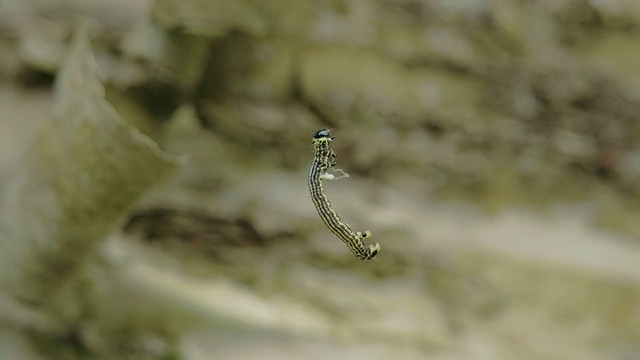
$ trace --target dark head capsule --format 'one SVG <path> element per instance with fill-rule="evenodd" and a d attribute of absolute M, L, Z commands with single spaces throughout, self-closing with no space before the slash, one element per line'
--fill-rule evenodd
<path fill-rule="evenodd" d="M 318 131 L 313 135 L 314 140 L 315 139 L 318 139 L 328 137 L 328 138 L 332 138 L 329 129 L 322 129 Z"/>

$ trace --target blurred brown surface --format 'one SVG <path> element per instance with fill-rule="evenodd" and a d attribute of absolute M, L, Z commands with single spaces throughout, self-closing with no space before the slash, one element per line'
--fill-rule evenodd
<path fill-rule="evenodd" d="M 638 217 L 640 78 L 637 43 L 640 39 L 640 5 L 633 0 L 491 1 L 342 0 L 300 1 L 223 0 L 91 1 L 0 1 L 0 185 L 13 181 L 24 165 L 24 155 L 61 100 L 51 96 L 52 83 L 68 51 L 73 30 L 80 18 L 85 18 L 107 97 L 120 116 L 172 154 L 188 154 L 190 161 L 173 180 L 154 189 L 130 212 L 122 213 L 121 225 L 92 257 L 84 273 L 44 306 L 14 304 L 9 292 L 0 293 L 0 318 L 9 325 L 0 328 L 0 358 L 132 359 L 635 359 L 640 351 L 640 224 Z M 383 250 L 373 262 L 360 262 L 320 223 L 306 191 L 306 170 L 311 160 L 310 135 L 321 127 L 332 127 L 339 164 L 352 178 L 325 184 L 334 205 L 357 229 L 370 229 Z M 91 220 L 73 225 L 92 227 Z"/>

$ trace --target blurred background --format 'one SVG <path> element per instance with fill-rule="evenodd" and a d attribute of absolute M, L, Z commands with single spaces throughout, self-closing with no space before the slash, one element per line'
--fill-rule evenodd
<path fill-rule="evenodd" d="M 640 121 L 640 2 L 633 0 L 237 0 L 0 0 L 0 303 L 0 359 L 474 359 L 640 359 Z M 339 164 L 352 178 L 324 184 L 334 206 L 357 230 L 370 230 L 383 249 L 374 261 L 359 261 L 324 227 L 310 201 L 306 184 L 312 156 L 311 135 L 325 126 L 332 129 Z"/>

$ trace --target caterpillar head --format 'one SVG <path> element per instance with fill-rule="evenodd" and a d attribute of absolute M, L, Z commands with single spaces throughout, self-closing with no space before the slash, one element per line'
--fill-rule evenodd
<path fill-rule="evenodd" d="M 320 129 L 322 130 L 318 130 L 313 136 L 313 139 L 316 140 L 324 139 L 333 140 L 334 138 L 335 137 L 331 136 L 330 129 Z"/>

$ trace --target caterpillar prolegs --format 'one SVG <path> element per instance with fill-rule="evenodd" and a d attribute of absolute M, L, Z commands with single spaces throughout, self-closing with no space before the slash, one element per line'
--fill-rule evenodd
<path fill-rule="evenodd" d="M 311 197 L 320 217 L 333 234 L 344 242 L 356 257 L 363 260 L 368 260 L 374 258 L 380 250 L 380 246 L 377 242 L 375 245 L 365 245 L 362 241 L 372 236 L 371 231 L 353 231 L 348 223 L 342 219 L 340 215 L 334 210 L 328 198 L 323 189 L 322 180 L 335 180 L 350 176 L 342 170 L 335 168 L 337 156 L 332 148 L 331 143 L 334 138 L 331 134 L 329 129 L 321 129 L 314 134 L 312 140 L 315 150 L 313 162 L 310 169 L 308 181 Z M 340 174 L 337 177 L 331 172 Z"/>

